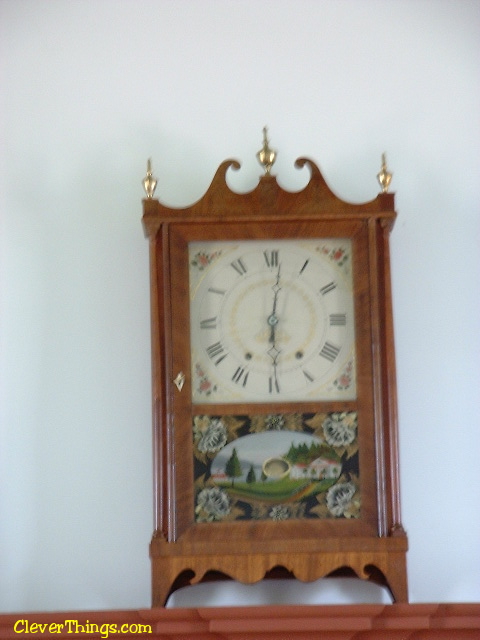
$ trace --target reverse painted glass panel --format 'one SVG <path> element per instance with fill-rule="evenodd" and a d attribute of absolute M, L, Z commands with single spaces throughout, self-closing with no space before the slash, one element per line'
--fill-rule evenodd
<path fill-rule="evenodd" d="M 193 426 L 195 490 L 195 518 L 197 522 L 212 522 L 236 520 L 280 520 L 304 518 L 358 518 L 360 514 L 359 462 L 357 412 L 350 411 L 310 414 L 283 414 L 248 416 L 195 416 Z"/>

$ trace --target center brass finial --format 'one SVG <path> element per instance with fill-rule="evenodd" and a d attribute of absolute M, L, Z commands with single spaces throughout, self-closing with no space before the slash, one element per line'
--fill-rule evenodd
<path fill-rule="evenodd" d="M 269 143 L 267 135 L 267 128 L 266 125 L 263 129 L 263 147 L 256 155 L 259 162 L 263 167 L 266 175 L 270 174 L 271 169 L 275 161 L 277 153 L 269 147 Z"/>

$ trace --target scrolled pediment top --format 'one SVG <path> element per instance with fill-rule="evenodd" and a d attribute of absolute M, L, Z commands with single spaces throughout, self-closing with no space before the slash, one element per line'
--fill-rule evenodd
<path fill-rule="evenodd" d="M 156 231 L 162 222 L 216 220 L 228 220 L 267 219 L 271 217 L 290 219 L 323 218 L 366 218 L 370 217 L 385 218 L 395 217 L 394 206 L 394 195 L 384 193 L 369 202 L 357 204 L 341 200 L 329 187 L 315 162 L 305 157 L 299 157 L 293 165 L 301 171 L 306 165 L 310 172 L 310 178 L 305 187 L 298 191 L 288 191 L 278 184 L 276 175 L 266 174 L 260 177 L 258 183 L 253 190 L 246 192 L 233 191 L 227 183 L 227 172 L 231 169 L 238 171 L 242 165 L 235 159 L 224 160 L 219 166 L 205 194 L 196 202 L 189 206 L 182 208 L 168 207 L 155 198 L 145 199 L 143 221 L 146 234 L 150 236 Z"/>

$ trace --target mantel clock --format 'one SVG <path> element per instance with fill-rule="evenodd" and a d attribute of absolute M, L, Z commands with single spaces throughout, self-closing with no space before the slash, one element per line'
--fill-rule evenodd
<path fill-rule="evenodd" d="M 407 602 L 406 554 L 407 540 L 400 518 L 395 373 L 388 236 L 395 220 L 394 196 L 388 192 L 390 177 L 384 161 L 378 177 L 383 191 L 371 202 L 360 204 L 345 203 L 332 193 L 313 161 L 299 158 L 295 166 L 310 168 L 310 180 L 304 189 L 295 193 L 282 190 L 270 170 L 275 159 L 264 130 L 264 146 L 257 155 L 265 170 L 256 188 L 248 193 L 235 193 L 226 184 L 226 171 L 240 167 L 233 159 L 222 163 L 204 197 L 187 208 L 169 208 L 153 197 L 156 183 L 149 162 L 145 185 L 143 225 L 150 242 L 152 330 L 155 529 L 151 542 L 153 606 L 163 606 L 174 589 L 221 575 L 249 584 L 270 575 L 288 574 L 305 582 L 335 573 L 348 572 L 386 585 L 396 601 Z"/>

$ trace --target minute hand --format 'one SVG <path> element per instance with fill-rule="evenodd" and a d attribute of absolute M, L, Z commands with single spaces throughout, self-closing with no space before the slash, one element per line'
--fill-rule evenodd
<path fill-rule="evenodd" d="M 274 345 L 276 340 L 276 327 L 279 321 L 276 311 L 278 298 L 279 293 L 281 289 L 280 284 L 280 272 L 281 266 L 279 265 L 277 273 L 276 281 L 272 288 L 274 292 L 273 305 L 272 313 L 268 316 L 267 321 L 270 328 L 270 333 L 269 342 Z"/>

